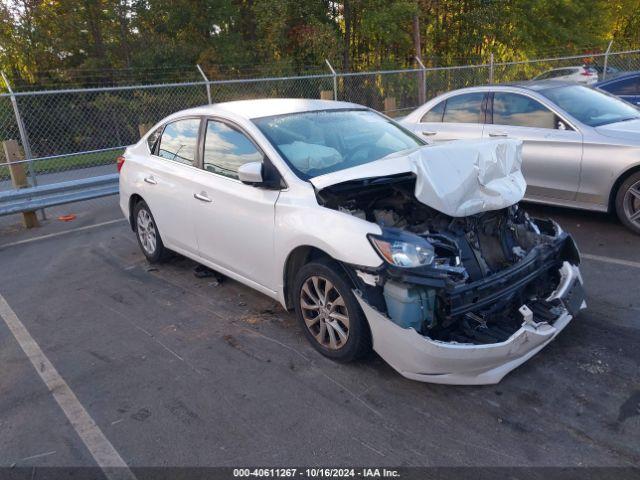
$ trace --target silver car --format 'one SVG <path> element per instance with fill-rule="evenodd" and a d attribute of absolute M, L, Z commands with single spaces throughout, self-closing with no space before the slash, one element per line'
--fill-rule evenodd
<path fill-rule="evenodd" d="M 401 120 L 403 124 L 432 143 L 437 143 L 460 139 L 507 137 L 523 140 L 523 172 L 528 185 L 525 199 L 533 202 L 606 212 L 615 211 L 623 223 L 634 232 L 640 234 L 640 110 L 634 106 L 606 93 L 574 83 L 555 81 L 542 81 L 518 84 L 475 87 L 448 92 L 433 99 Z"/>
<path fill-rule="evenodd" d="M 580 66 L 556 68 L 546 71 L 539 75 L 533 78 L 533 80 L 550 80 L 552 79 L 572 82 L 589 85 L 598 82 L 598 73 L 596 69 L 585 65 L 586 66 Z"/>

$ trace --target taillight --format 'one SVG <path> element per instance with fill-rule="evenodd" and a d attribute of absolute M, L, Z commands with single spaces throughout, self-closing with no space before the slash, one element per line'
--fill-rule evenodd
<path fill-rule="evenodd" d="M 120 156 L 116 158 L 117 170 L 119 174 L 125 162 L 125 158 L 124 156 Z"/>
<path fill-rule="evenodd" d="M 595 74 L 589 70 L 585 69 L 584 70 L 581 74 L 583 76 L 592 76 Z"/>

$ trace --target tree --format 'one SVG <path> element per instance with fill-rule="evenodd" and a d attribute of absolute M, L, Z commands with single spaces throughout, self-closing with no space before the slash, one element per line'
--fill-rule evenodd
<path fill-rule="evenodd" d="M 241 0 L 5 0 L 0 6 L 0 67 L 10 75 L 16 85 L 73 83 L 87 85 L 121 82 L 173 81 L 198 78 L 194 65 L 199 62 L 212 78 L 243 75 L 306 73 L 311 68 L 324 71 L 324 58 L 345 70 L 415 67 L 415 34 L 420 33 L 420 49 L 426 64 L 443 65 L 486 62 L 492 52 L 498 61 L 581 53 L 603 49 L 612 38 L 619 47 L 631 48 L 640 46 L 640 0 Z M 417 19 L 419 32 L 413 30 Z"/>

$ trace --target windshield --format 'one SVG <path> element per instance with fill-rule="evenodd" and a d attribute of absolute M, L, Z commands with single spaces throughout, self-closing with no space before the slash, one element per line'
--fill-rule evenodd
<path fill-rule="evenodd" d="M 578 69 L 564 68 L 566 69 L 560 69 L 550 70 L 539 75 L 535 78 L 541 80 L 570 75 L 578 72 Z"/>
<path fill-rule="evenodd" d="M 368 110 L 331 110 L 297 113 L 256 119 L 252 120 L 262 132 L 276 148 L 284 159 L 299 177 L 307 179 L 371 162 L 394 153 L 412 149 L 424 145 L 417 137 L 394 124 L 382 116 Z"/>
<path fill-rule="evenodd" d="M 539 92 L 555 103 L 561 108 L 583 123 L 593 127 L 632 119 L 640 118 L 640 111 L 633 106 L 612 96 L 588 87 L 575 85 L 547 89 Z"/>

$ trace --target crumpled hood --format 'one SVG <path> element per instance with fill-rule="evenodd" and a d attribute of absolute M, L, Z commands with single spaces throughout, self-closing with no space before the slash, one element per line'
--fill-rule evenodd
<path fill-rule="evenodd" d="M 496 210 L 510 206 L 520 201 L 525 195 L 526 183 L 521 172 L 521 158 L 522 141 L 510 139 L 497 140 L 457 141 L 435 146 L 426 146 L 401 154 L 394 154 L 377 161 L 317 177 L 310 180 L 314 187 L 318 190 L 344 182 L 361 179 L 381 177 L 410 172 L 416 175 L 415 196 L 420 202 L 452 217 L 464 217 L 485 211 Z"/>
<path fill-rule="evenodd" d="M 608 137 L 632 142 L 635 144 L 640 144 L 640 120 L 630 120 L 623 122 L 617 122 L 613 124 L 599 126 L 595 128 L 598 133 Z"/>

